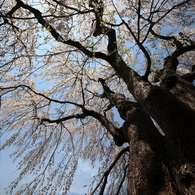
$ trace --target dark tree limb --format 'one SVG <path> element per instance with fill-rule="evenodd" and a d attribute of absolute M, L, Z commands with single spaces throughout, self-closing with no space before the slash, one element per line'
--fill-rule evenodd
<path fill-rule="evenodd" d="M 72 104 L 74 105 L 82 108 L 82 105 L 72 102 L 68 101 L 63 101 L 51 98 L 41 93 L 36 91 L 30 87 L 26 85 L 19 85 L 15 86 L 5 87 L 0 87 L 1 92 L 3 92 L 2 96 L 3 95 L 6 94 L 14 90 L 21 88 L 26 89 L 32 92 L 37 95 L 42 97 L 46 99 L 50 102 L 53 102 L 63 104 Z"/>
<path fill-rule="evenodd" d="M 113 168 L 124 153 L 129 151 L 129 146 L 126 146 L 128 147 L 122 149 L 115 158 L 115 159 L 109 167 L 104 173 L 100 181 L 96 186 L 95 188 L 90 195 L 93 195 L 101 184 L 104 179 L 104 181 L 100 191 L 100 195 L 103 195 L 105 188 L 107 180 L 107 178 L 110 173 L 110 172 Z"/>
<path fill-rule="evenodd" d="M 160 35 L 154 32 L 153 29 L 150 29 L 151 34 L 158 38 L 169 41 L 172 41 L 173 43 L 176 47 L 175 51 L 173 51 L 173 54 L 172 52 L 171 57 L 175 58 L 179 58 L 178 57 L 186 52 L 193 50 L 195 50 L 195 42 L 189 39 L 188 38 L 188 43 L 189 41 L 190 45 L 184 46 L 184 44 L 173 36 L 168 36 Z M 182 37 L 183 35 L 185 39 L 185 37 L 182 32 Z"/>
<path fill-rule="evenodd" d="M 183 46 L 182 48 L 178 49 L 177 49 L 173 52 L 171 56 L 176 58 L 189 51 L 195 50 L 195 42 L 193 45 Z"/>
<path fill-rule="evenodd" d="M 178 49 L 183 47 L 183 44 L 173 36 L 166 36 L 158 34 L 151 28 L 149 29 L 151 30 L 149 30 L 151 34 L 155 37 L 163 40 L 172 41 Z"/>
<path fill-rule="evenodd" d="M 91 116 L 95 118 L 96 119 L 101 122 L 101 123 L 109 132 L 113 137 L 116 145 L 120 147 L 121 146 L 126 142 L 127 142 L 127 137 L 125 137 L 120 129 L 121 128 L 118 128 L 111 123 L 107 118 L 99 113 L 96 112 L 92 110 L 89 110 L 85 108 L 83 108 L 83 113 L 87 115 L 85 116 Z"/>
<path fill-rule="evenodd" d="M 128 165 L 126 165 L 124 169 L 124 174 L 122 179 L 117 190 L 116 194 L 114 195 L 119 195 L 119 194 L 124 182 L 127 175 L 127 173 Z"/>
<path fill-rule="evenodd" d="M 183 54 L 187 52 L 195 49 L 195 42 L 191 40 L 182 33 L 179 33 L 179 34 L 183 40 L 185 40 L 182 42 L 180 41 L 173 36 L 168 36 L 160 35 L 156 33 L 151 29 L 150 30 L 151 34 L 158 38 L 169 41 L 172 41 L 175 46 L 176 50 L 172 52 L 172 54 L 165 58 L 164 63 L 164 68 L 162 72 L 162 79 L 161 86 L 163 86 L 169 90 L 171 90 L 175 85 L 176 87 L 176 83 L 179 83 L 183 85 L 185 82 L 180 79 L 183 79 L 192 83 L 194 80 L 194 73 L 189 73 L 182 76 L 179 76 L 176 72 L 179 62 L 177 58 Z M 189 91 L 189 89 L 185 89 L 186 93 L 185 92 L 185 96 L 188 90 L 189 92 L 189 93 L 193 93 Z M 189 88 L 191 88 L 193 87 L 186 83 L 185 85 L 188 85 Z M 185 41 L 186 41 L 191 45 L 186 45 L 185 42 L 184 42 Z M 181 89 L 186 88 L 186 86 L 180 87 Z M 181 95 L 182 94 L 178 95 L 181 96 Z"/>
<path fill-rule="evenodd" d="M 37 118 L 40 119 L 41 123 L 46 122 L 50 123 L 54 123 L 59 124 L 60 123 L 68 120 L 77 118 L 78 119 L 84 119 L 86 116 L 87 115 L 82 113 L 80 114 L 75 114 L 65 117 L 53 120 L 46 118 Z"/>
<path fill-rule="evenodd" d="M 94 58 L 92 57 L 99 58 L 103 59 L 107 61 L 108 61 L 108 58 L 104 53 L 100 52 L 93 52 L 87 49 L 80 43 L 76 41 L 74 41 L 70 39 L 67 40 L 62 37 L 56 30 L 54 27 L 47 22 L 46 21 L 42 15 L 42 14 L 39 10 L 32 7 L 26 4 L 22 1 L 20 0 L 16 0 L 18 5 L 23 8 L 28 10 L 32 13 L 33 13 L 36 18 L 41 25 L 57 40 L 55 41 L 61 42 L 68 45 L 75 47 L 80 51 L 89 57 Z"/>
<path fill-rule="evenodd" d="M 78 119 L 83 119 L 87 117 L 87 116 L 91 116 L 99 121 L 108 131 L 113 137 L 116 145 L 118 146 L 122 146 L 123 144 L 123 143 L 127 142 L 126 138 L 124 136 L 121 132 L 120 129 L 113 125 L 107 118 L 100 114 L 92 110 L 89 110 L 83 107 L 83 113 L 70 115 L 71 116 L 64 117 L 57 119 L 53 120 L 46 118 L 37 118 L 42 122 L 55 123 L 59 124 L 58 123 L 64 122 L 68 120 L 77 118 Z"/>
<path fill-rule="evenodd" d="M 14 25 L 15 24 L 10 23 L 8 19 L 6 18 L 8 18 L 14 14 L 14 12 L 18 10 L 21 6 L 17 3 L 5 16 L 0 12 L 1 14 L 2 19 L 3 17 L 4 22 L 0 24 L 0 26 L 7 24 L 11 26 L 18 31 L 19 31 L 19 28 Z"/>
<path fill-rule="evenodd" d="M 95 37 L 101 35 L 103 32 L 102 24 L 102 20 L 104 9 L 104 5 L 102 0 L 89 0 L 89 7 L 92 7 L 94 10 L 96 20 L 95 23 L 96 23 L 95 25 L 95 29 L 93 33 L 93 37 L 94 35 Z"/>
<path fill-rule="evenodd" d="M 126 102 L 126 99 L 124 95 L 122 94 L 116 94 L 111 90 L 110 89 L 106 84 L 104 79 L 100 78 L 97 80 L 100 81 L 102 85 L 103 89 L 104 90 L 102 95 L 99 97 L 105 98 L 109 100 L 109 104 L 107 108 L 103 111 L 105 112 L 109 110 L 113 107 L 116 106 L 117 109 L 121 110 L 121 106 L 122 108 Z M 121 112 L 119 112 L 121 116 L 121 119 L 122 117 L 125 121 L 126 117 L 125 119 L 125 114 L 121 114 Z"/>
<path fill-rule="evenodd" d="M 2 96 L 3 95 L 19 88 L 27 89 L 35 94 L 44 98 L 50 102 L 53 102 L 63 104 L 71 104 L 76 106 L 82 109 L 83 113 L 77 114 L 75 114 L 57 119 L 51 120 L 53 119 L 45 118 L 40 118 L 35 116 L 35 118 L 36 118 L 42 122 L 55 123 L 59 124 L 60 123 L 68 120 L 77 118 L 78 119 L 83 119 L 87 117 L 88 116 L 90 116 L 98 120 L 108 131 L 113 137 L 115 142 L 117 146 L 120 146 L 127 141 L 124 136 L 121 132 L 120 129 L 115 126 L 104 116 L 99 113 L 95 112 L 96 111 L 86 109 L 83 105 L 68 101 L 62 101 L 54 99 L 51 98 L 41 93 L 37 92 L 28 86 L 26 85 L 17 85 L 19 86 L 9 87 L 3 87 L 5 88 L 0 87 L 1 92 L 3 92 L 4 93 L 0 95 Z"/>
<path fill-rule="evenodd" d="M 194 71 L 190 73 L 188 73 L 183 75 L 182 78 L 192 83 L 195 79 L 195 71 Z"/>

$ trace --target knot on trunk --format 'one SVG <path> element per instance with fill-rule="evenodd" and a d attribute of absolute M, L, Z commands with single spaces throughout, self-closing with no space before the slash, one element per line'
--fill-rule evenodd
<path fill-rule="evenodd" d="M 126 142 L 128 141 L 126 140 L 124 135 L 121 129 L 118 129 L 118 130 L 114 136 L 114 141 L 116 145 L 120 147 L 121 146 Z"/>
<path fill-rule="evenodd" d="M 174 57 L 170 56 L 169 56 L 165 58 L 164 61 L 164 69 L 169 69 L 169 72 L 171 70 L 175 72 L 177 67 L 179 63 L 178 59 Z"/>

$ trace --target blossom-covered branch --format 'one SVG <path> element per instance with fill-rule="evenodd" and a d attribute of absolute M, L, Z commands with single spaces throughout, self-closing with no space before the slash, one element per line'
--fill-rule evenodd
<path fill-rule="evenodd" d="M 48 31 L 49 31 L 52 36 L 59 42 L 61 42 L 71 46 L 75 47 L 81 51 L 85 54 L 90 57 L 94 57 L 103 59 L 107 61 L 107 57 L 104 53 L 100 52 L 93 52 L 87 49 L 79 42 L 71 40 L 71 39 L 66 40 L 66 38 L 64 39 L 56 30 L 52 25 L 47 22 L 46 21 L 42 15 L 42 14 L 39 10 L 34 8 L 29 5 L 26 4 L 20 0 L 16 0 L 18 5 L 17 8 L 21 7 L 28 10 L 33 13 L 40 24 Z"/>

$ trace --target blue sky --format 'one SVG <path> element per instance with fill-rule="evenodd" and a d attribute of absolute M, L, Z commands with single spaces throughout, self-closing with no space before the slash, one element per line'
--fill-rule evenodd
<path fill-rule="evenodd" d="M 0 195 L 4 195 L 5 194 L 4 189 L 5 188 L 19 175 L 19 172 L 17 170 L 17 162 L 15 163 L 11 162 L 14 160 L 8 156 L 8 155 L 14 151 L 14 149 L 9 148 L 2 151 L 0 151 Z M 95 175 L 97 172 L 97 167 L 96 167 L 93 169 L 91 168 L 90 163 L 89 161 L 80 161 L 78 167 L 71 189 L 68 195 L 82 195 L 86 193 L 88 189 L 86 186 L 85 188 L 82 186 L 87 185 L 89 185 L 92 179 L 93 175 Z M 31 176 L 27 177 L 26 176 L 25 183 L 29 181 L 30 181 Z M 19 183 L 22 184 L 24 183 Z"/>
<path fill-rule="evenodd" d="M 17 170 L 17 162 L 13 163 L 13 158 L 12 160 L 9 156 L 14 150 L 14 148 L 9 148 L 2 151 L 0 151 L 0 195 L 4 195 L 4 188 L 6 188 L 12 181 L 16 179 L 19 174 Z M 89 185 L 92 179 L 93 175 L 96 175 L 97 171 L 97 167 L 93 169 L 90 168 L 90 162 L 88 161 L 80 161 L 73 183 L 71 187 L 70 193 L 67 194 L 70 195 L 83 195 L 87 192 L 88 188 L 83 188 L 84 185 Z M 122 123 L 122 121 L 119 116 L 117 112 L 115 111 L 116 116 L 116 121 Z M 32 176 L 27 176 L 29 177 L 26 177 L 25 183 L 30 181 L 31 177 Z M 39 85 L 39 89 L 44 86 L 44 90 L 45 89 L 46 85 Z M 38 6 L 39 10 L 41 9 L 41 8 L 38 4 L 34 7 Z M 39 54 L 43 52 L 40 47 Z M 21 185 L 24 183 L 20 183 Z"/>

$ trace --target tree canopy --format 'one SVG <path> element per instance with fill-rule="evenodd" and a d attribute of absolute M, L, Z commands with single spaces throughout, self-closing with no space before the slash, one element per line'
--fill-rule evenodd
<path fill-rule="evenodd" d="M 34 175 L 34 180 L 20 188 L 17 194 L 66 194 L 70 188 L 78 163 L 78 159 L 90 159 L 93 166 L 97 161 L 101 163 L 98 174 L 89 186 L 88 194 L 147 194 L 195 194 L 195 128 L 194 124 L 195 114 L 195 89 L 194 85 L 195 73 L 195 11 L 194 0 L 47 0 L 3 0 L 0 4 L 0 38 L 1 42 L 0 55 L 0 94 L 1 136 L 6 135 L 10 137 L 4 141 L 0 150 L 13 145 L 16 149 L 12 155 L 14 159 L 21 159 L 18 168 L 21 172 L 17 179 L 10 184 L 7 194 L 12 194 L 14 189 L 25 176 L 30 174 Z M 117 111 L 121 118 L 121 123 L 116 116 Z"/>

